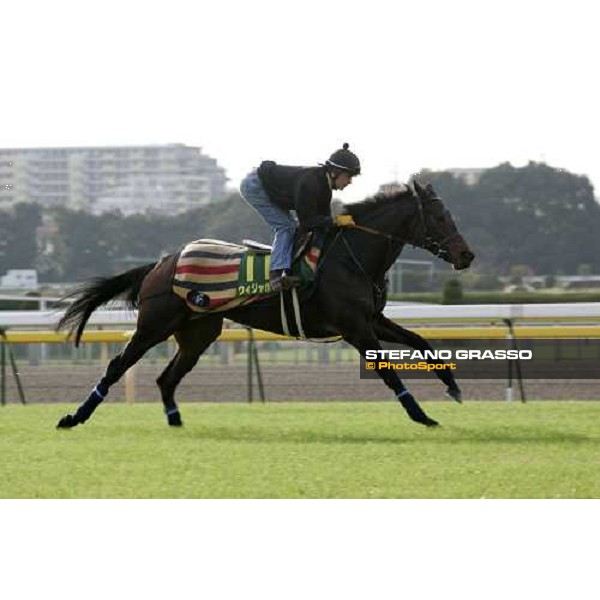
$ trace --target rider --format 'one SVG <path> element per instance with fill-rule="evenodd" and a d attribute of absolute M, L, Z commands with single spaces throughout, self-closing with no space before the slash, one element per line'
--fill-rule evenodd
<path fill-rule="evenodd" d="M 240 190 L 243 197 L 265 220 L 272 228 L 273 234 L 270 279 L 271 290 L 278 291 L 289 289 L 298 283 L 290 275 L 294 236 L 298 222 L 300 231 L 325 229 L 334 225 L 347 226 L 352 224 L 352 218 L 348 215 L 339 215 L 334 222 L 331 216 L 330 209 L 332 190 L 342 190 L 351 183 L 353 177 L 360 174 L 360 163 L 358 157 L 348 149 L 349 145 L 345 142 L 342 148 L 334 152 L 326 162 L 314 167 L 288 166 L 279 165 L 272 161 L 263 161 L 259 167 L 248 174 L 241 183 Z M 296 210 L 298 221 L 291 215 L 290 210 Z"/>

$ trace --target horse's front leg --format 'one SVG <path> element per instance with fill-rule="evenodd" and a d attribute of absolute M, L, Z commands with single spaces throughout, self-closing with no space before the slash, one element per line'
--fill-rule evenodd
<path fill-rule="evenodd" d="M 439 423 L 427 416 L 416 400 L 405 386 L 398 376 L 395 371 L 386 369 L 379 368 L 379 361 L 375 361 L 375 370 L 379 376 L 389 388 L 393 390 L 397 398 L 412 420 L 427 426 L 437 426 Z M 366 350 L 383 350 L 379 342 L 375 333 L 370 327 L 362 331 L 342 336 L 346 341 L 356 348 L 366 360 Z"/>
<path fill-rule="evenodd" d="M 432 346 L 423 338 L 418 334 L 402 327 L 384 316 L 383 314 L 379 314 L 374 324 L 375 333 L 380 341 L 402 344 L 423 352 L 426 350 L 433 351 Z M 462 394 L 451 370 L 447 368 L 443 368 L 434 370 L 435 375 L 447 386 L 446 393 L 457 402 L 462 402 Z M 442 359 L 425 359 L 430 364 L 446 364 Z"/>

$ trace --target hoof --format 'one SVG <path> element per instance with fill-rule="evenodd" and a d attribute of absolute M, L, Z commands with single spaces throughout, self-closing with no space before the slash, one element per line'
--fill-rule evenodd
<path fill-rule="evenodd" d="M 179 427 L 183 426 L 183 423 L 179 411 L 175 411 L 170 414 L 167 415 L 168 425 L 171 426 Z"/>
<path fill-rule="evenodd" d="M 424 425 L 428 427 L 436 427 L 440 426 L 439 422 L 429 417 L 424 413 L 417 415 L 411 415 L 412 420 L 417 423 Z"/>
<path fill-rule="evenodd" d="M 57 429 L 71 428 L 77 425 L 78 424 L 75 420 L 73 416 L 74 415 L 68 414 L 66 416 L 62 417 L 59 421 L 57 425 Z"/>
<path fill-rule="evenodd" d="M 454 400 L 459 403 L 462 403 L 462 393 L 460 389 L 461 388 L 455 387 L 457 388 L 452 388 L 448 387 L 445 394 Z"/>
<path fill-rule="evenodd" d="M 413 396 L 407 390 L 398 397 L 400 402 L 412 420 L 418 423 L 431 427 L 438 426 L 438 422 L 428 417 L 418 404 Z"/>

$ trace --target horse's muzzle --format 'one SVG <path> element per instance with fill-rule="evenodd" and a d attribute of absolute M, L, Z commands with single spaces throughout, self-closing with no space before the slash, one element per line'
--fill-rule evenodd
<path fill-rule="evenodd" d="M 457 260 L 454 263 L 454 268 L 457 270 L 462 270 L 468 268 L 471 264 L 475 257 L 475 256 L 470 250 L 465 250 L 460 253 Z"/>

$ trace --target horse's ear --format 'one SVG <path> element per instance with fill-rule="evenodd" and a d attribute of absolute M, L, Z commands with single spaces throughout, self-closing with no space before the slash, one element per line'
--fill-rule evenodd
<path fill-rule="evenodd" d="M 429 195 L 433 196 L 437 195 L 435 193 L 435 191 L 431 183 L 427 183 L 425 187 L 425 189 L 428 193 Z"/>
<path fill-rule="evenodd" d="M 414 179 L 413 180 L 413 184 L 415 191 L 419 197 L 423 196 L 425 192 L 424 188 L 423 188 L 416 178 Z"/>

